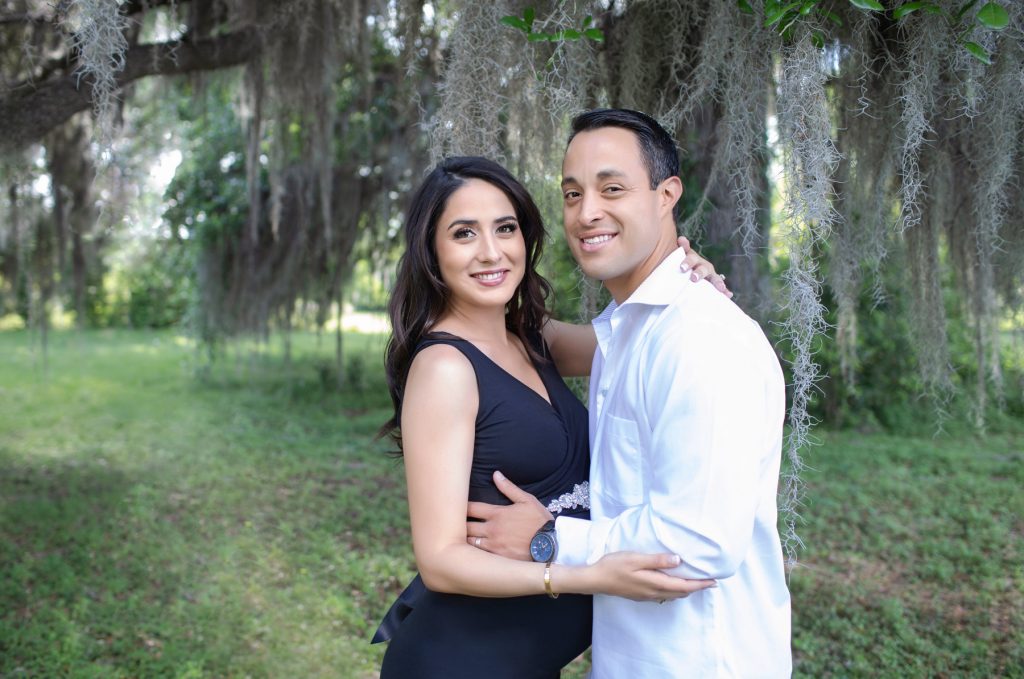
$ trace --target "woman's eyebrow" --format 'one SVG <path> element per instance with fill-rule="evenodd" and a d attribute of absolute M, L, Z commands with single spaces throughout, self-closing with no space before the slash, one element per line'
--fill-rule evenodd
<path fill-rule="evenodd" d="M 478 220 L 465 218 L 466 219 L 459 219 L 455 220 L 448 226 L 446 230 L 449 230 L 455 226 L 463 225 L 470 226 L 476 226 L 479 224 Z M 495 219 L 492 223 L 498 223 L 510 221 L 515 221 L 516 219 L 515 215 L 506 215 Z"/>

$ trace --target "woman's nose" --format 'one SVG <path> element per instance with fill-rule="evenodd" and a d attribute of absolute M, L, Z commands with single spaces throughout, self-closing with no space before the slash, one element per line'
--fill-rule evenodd
<path fill-rule="evenodd" d="M 480 261 L 493 262 L 500 260 L 501 256 L 501 250 L 496 238 L 490 234 L 485 234 L 479 241 L 479 249 L 476 255 Z"/>

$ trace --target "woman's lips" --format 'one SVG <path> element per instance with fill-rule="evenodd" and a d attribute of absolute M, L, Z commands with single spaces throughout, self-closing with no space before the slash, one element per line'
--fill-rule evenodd
<path fill-rule="evenodd" d="M 471 274 L 471 276 L 483 285 L 491 287 L 501 285 L 507 278 L 509 271 L 507 270 L 500 270 L 496 271 L 490 271 Z"/>

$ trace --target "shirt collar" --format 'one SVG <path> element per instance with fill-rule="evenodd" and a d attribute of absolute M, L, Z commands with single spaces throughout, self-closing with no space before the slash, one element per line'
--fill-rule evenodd
<path fill-rule="evenodd" d="M 658 306 L 668 305 L 675 297 L 680 287 L 680 278 L 679 267 L 686 254 L 681 247 L 668 255 L 621 306 L 640 304 Z M 606 352 L 616 321 L 620 317 L 614 314 L 619 307 L 614 298 L 597 317 L 592 320 L 599 344 L 603 352 Z"/>
<path fill-rule="evenodd" d="M 668 305 L 678 294 L 680 287 L 680 266 L 687 253 L 681 248 L 677 248 L 670 253 L 648 276 L 621 306 L 636 304 L 659 306 Z"/>

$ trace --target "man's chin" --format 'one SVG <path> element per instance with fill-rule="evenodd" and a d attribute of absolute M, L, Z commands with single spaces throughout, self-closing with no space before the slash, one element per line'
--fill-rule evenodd
<path fill-rule="evenodd" d="M 585 267 L 581 265 L 580 269 L 586 277 L 602 282 L 607 278 L 606 274 L 603 270 Z"/>
<path fill-rule="evenodd" d="M 606 266 L 595 266 L 593 262 L 589 264 L 582 263 L 577 258 L 581 271 L 589 278 L 603 282 L 620 274 L 620 272 L 611 270 Z"/>

